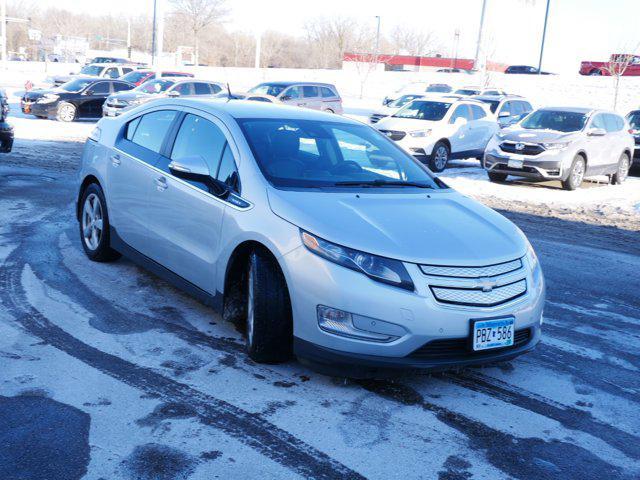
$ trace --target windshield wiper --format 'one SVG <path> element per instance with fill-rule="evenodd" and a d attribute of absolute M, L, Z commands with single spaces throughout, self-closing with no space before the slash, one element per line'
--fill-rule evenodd
<path fill-rule="evenodd" d="M 423 183 L 404 181 L 400 181 L 374 180 L 369 181 L 346 181 L 336 182 L 333 186 L 355 186 L 370 187 L 387 186 L 410 187 L 414 187 L 431 189 L 433 188 L 431 185 Z"/>

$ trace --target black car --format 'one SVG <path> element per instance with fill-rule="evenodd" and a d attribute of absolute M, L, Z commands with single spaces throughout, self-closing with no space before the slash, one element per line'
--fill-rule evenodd
<path fill-rule="evenodd" d="M 6 93 L 3 89 L 0 89 L 0 152 L 9 153 L 12 148 L 14 136 L 13 127 L 6 121 L 10 109 L 9 108 L 8 99 Z"/>
<path fill-rule="evenodd" d="M 551 73 L 543 71 L 539 71 L 536 67 L 523 65 L 513 65 L 507 67 L 504 72 L 506 74 L 535 74 L 550 75 Z"/>
<path fill-rule="evenodd" d="M 133 89 L 135 84 L 116 79 L 86 78 L 81 77 L 70 81 L 58 88 L 47 92 L 30 105 L 30 113 L 38 117 L 53 118 L 62 121 L 69 122 L 79 118 L 98 118 L 102 116 L 102 106 L 108 96 L 112 94 Z"/>
<path fill-rule="evenodd" d="M 640 110 L 632 110 L 626 117 L 629 123 L 630 127 L 630 133 L 633 135 L 635 143 L 635 147 L 633 159 L 634 164 L 640 165 Z"/>

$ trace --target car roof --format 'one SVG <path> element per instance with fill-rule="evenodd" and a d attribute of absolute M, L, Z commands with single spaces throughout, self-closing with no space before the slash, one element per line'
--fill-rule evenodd
<path fill-rule="evenodd" d="M 476 95 L 471 98 L 483 101 L 482 100 L 500 101 L 505 100 L 519 100 L 528 101 L 523 96 L 516 95 L 510 94 L 512 95 Z"/>
<path fill-rule="evenodd" d="M 559 111 L 573 113 L 577 113 L 588 114 L 592 112 L 600 111 L 600 110 L 592 108 L 582 107 L 564 107 L 560 106 L 554 107 L 547 106 L 537 110 L 552 111 Z M 610 112 L 606 111 L 608 113 L 613 113 L 615 112 Z M 604 110 L 601 111 L 606 112 L 604 111 Z"/>
<path fill-rule="evenodd" d="M 321 120 L 354 125 L 363 125 L 362 122 L 338 115 L 287 105 L 245 100 L 229 100 L 225 98 L 202 96 L 203 97 L 179 98 L 168 101 L 163 99 L 154 101 L 156 105 L 160 104 L 170 106 L 185 106 L 207 111 L 213 114 L 221 114 L 236 119 L 280 119 L 305 120 Z"/>
<path fill-rule="evenodd" d="M 334 87 L 333 84 L 318 82 L 308 81 L 274 81 L 270 82 L 269 81 L 265 82 L 262 82 L 258 85 L 274 85 L 286 87 L 294 85 L 311 85 L 315 86 Z"/>

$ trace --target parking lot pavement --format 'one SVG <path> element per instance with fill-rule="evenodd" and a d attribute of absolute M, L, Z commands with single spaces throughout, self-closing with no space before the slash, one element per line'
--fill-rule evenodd
<path fill-rule="evenodd" d="M 73 212 L 74 182 L 72 169 L 57 171 L 31 151 L 34 160 L 21 167 L 16 156 L 0 168 L 0 470 L 0 479 L 88 479 L 335 478 L 548 479 L 631 479 L 640 477 L 640 301 L 640 240 L 636 232 L 522 213 L 504 212 L 523 228 L 539 253 L 548 284 L 543 342 L 534 352 L 502 365 L 429 376 L 411 376 L 390 380 L 354 381 L 320 375 L 293 361 L 281 366 L 256 365 L 244 355 L 242 337 L 207 308 L 124 259 L 110 265 L 88 262 L 80 246 Z M 70 155 L 78 155 L 82 145 L 68 145 Z"/>

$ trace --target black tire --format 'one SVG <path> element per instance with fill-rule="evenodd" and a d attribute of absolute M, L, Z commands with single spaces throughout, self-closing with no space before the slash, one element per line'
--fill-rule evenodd
<path fill-rule="evenodd" d="M 335 113 L 332 109 L 328 108 L 324 110 L 326 111 L 324 112 L 333 114 Z"/>
<path fill-rule="evenodd" d="M 586 170 L 586 163 L 584 158 L 580 155 L 576 155 L 574 159 L 568 175 L 566 179 L 562 181 L 562 185 L 563 189 L 571 191 L 575 190 L 580 187 Z"/>
<path fill-rule="evenodd" d="M 98 262 L 108 262 L 116 260 L 122 255 L 110 247 L 110 241 L 109 218 L 108 214 L 107 206 L 102 189 L 99 185 L 92 183 L 83 192 L 80 201 L 79 230 L 81 243 L 86 255 L 90 260 Z M 99 202 L 101 215 L 102 227 L 95 246 L 91 244 L 91 240 L 87 239 L 85 229 L 88 225 L 88 221 L 87 202 L 89 199 L 89 205 L 96 200 Z"/>
<path fill-rule="evenodd" d="M 292 346 L 293 334 L 292 313 L 289 294 L 284 276 L 276 260 L 267 253 L 257 250 L 250 253 L 247 274 L 247 312 L 246 319 L 247 349 L 249 357 L 253 360 L 260 363 L 280 363 L 289 360 L 292 355 Z"/>
<path fill-rule="evenodd" d="M 437 173 L 444 171 L 448 163 L 451 154 L 449 146 L 443 141 L 438 141 L 434 146 L 431 155 L 429 156 L 428 165 L 430 170 Z"/>
<path fill-rule="evenodd" d="M 617 171 L 613 174 L 611 180 L 613 185 L 620 185 L 625 181 L 629 174 L 631 162 L 628 153 L 623 153 L 620 158 L 618 165 Z"/>
<path fill-rule="evenodd" d="M 504 182 L 507 178 L 508 174 L 495 172 L 488 171 L 487 174 L 490 182 Z"/>
<path fill-rule="evenodd" d="M 594 69 L 588 74 L 591 76 L 602 76 L 602 71 L 598 69 Z"/>
<path fill-rule="evenodd" d="M 77 115 L 77 111 L 76 107 L 72 104 L 67 102 L 60 102 L 57 108 L 56 113 L 56 120 L 66 122 L 71 122 L 75 120 Z"/>

